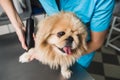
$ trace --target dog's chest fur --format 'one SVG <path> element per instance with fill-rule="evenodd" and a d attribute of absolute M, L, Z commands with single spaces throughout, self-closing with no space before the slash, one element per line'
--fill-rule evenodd
<path fill-rule="evenodd" d="M 37 52 L 39 55 L 39 61 L 43 63 L 43 64 L 47 64 L 48 65 L 52 68 L 58 68 L 60 66 L 66 65 L 67 67 L 70 66 L 75 63 L 75 61 L 78 57 L 79 56 L 82 54 L 80 52 L 76 54 L 75 53 L 71 55 L 62 55 L 58 53 L 55 52 L 51 49 L 48 51 L 44 49 L 45 50 L 41 49 L 43 50 L 38 50 Z M 58 56 L 58 54 L 59 54 L 59 55 Z"/>

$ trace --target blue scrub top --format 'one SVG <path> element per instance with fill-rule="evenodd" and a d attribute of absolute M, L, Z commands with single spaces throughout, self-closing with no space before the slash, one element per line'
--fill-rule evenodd
<path fill-rule="evenodd" d="M 97 32 L 101 32 L 105 30 L 109 27 L 112 15 L 112 13 L 114 6 L 114 0 L 60 0 L 60 11 L 68 12 L 72 12 L 76 14 L 76 16 L 82 20 L 82 22 L 83 22 L 87 25 L 88 33 L 89 34 L 90 31 Z M 48 15 L 52 15 L 59 12 L 59 10 L 56 3 L 56 0 L 39 0 L 41 3 L 43 7 Z M 92 52 L 92 53 L 84 55 L 77 60 L 78 63 L 85 68 L 87 68 L 91 62 L 95 53 L 96 52 Z M 90 35 L 88 35 L 88 39 L 89 41 L 90 39 Z"/>

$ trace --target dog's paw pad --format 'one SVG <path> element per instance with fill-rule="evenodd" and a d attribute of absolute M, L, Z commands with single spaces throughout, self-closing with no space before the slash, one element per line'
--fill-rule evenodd
<path fill-rule="evenodd" d="M 62 71 L 62 74 L 64 78 L 69 79 L 71 77 L 72 71 L 68 70 L 64 71 Z"/>
<path fill-rule="evenodd" d="M 30 55 L 27 53 L 22 54 L 19 58 L 19 62 L 23 63 L 31 61 L 28 59 L 30 59 Z"/>

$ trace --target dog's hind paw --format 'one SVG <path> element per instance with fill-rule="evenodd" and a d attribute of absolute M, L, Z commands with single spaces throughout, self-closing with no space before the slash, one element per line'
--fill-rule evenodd
<path fill-rule="evenodd" d="M 19 62 L 23 63 L 31 61 L 30 60 L 30 56 L 32 56 L 28 53 L 26 52 L 19 57 Z"/>

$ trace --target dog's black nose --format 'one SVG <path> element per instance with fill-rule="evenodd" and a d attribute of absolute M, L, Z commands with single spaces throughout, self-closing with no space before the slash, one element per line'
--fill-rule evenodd
<path fill-rule="evenodd" d="M 69 36 L 67 39 L 68 42 L 72 43 L 73 41 L 73 37 Z"/>

